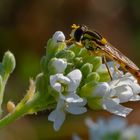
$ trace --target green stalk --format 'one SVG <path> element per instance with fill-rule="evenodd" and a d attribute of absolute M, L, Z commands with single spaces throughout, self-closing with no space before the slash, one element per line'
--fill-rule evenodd
<path fill-rule="evenodd" d="M 0 116 L 2 113 L 2 108 L 1 108 L 3 100 L 4 93 L 6 84 L 9 77 L 9 74 L 5 74 L 3 77 L 2 84 L 0 91 Z"/>
<path fill-rule="evenodd" d="M 30 101 L 21 106 L 18 106 L 18 104 L 14 111 L 10 113 L 6 116 L 0 120 L 0 128 L 2 128 L 6 126 L 12 122 L 18 119 L 19 118 L 20 118 L 25 115 L 30 113 L 28 112 L 35 107 L 40 103 L 39 101 L 41 100 L 39 98 L 42 96 L 35 96 L 35 98 L 32 98 L 34 99 Z"/>

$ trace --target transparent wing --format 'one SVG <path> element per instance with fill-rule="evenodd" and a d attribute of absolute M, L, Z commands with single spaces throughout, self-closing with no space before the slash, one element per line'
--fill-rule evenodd
<path fill-rule="evenodd" d="M 130 67 L 135 70 L 139 70 L 139 68 L 128 58 L 122 53 L 117 49 L 114 47 L 109 43 L 108 43 L 104 46 L 99 46 L 99 47 L 104 53 L 108 55 L 108 57 L 109 57 L 116 61 L 122 65 L 124 66 L 122 67 L 128 67 L 126 66 Z"/>

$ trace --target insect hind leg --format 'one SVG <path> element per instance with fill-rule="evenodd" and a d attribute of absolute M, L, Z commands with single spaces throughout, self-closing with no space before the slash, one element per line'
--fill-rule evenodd
<path fill-rule="evenodd" d="M 104 56 L 103 55 L 103 60 L 107 69 L 108 72 L 111 80 L 112 82 L 113 78 L 111 72 L 107 63 L 106 57 Z"/>

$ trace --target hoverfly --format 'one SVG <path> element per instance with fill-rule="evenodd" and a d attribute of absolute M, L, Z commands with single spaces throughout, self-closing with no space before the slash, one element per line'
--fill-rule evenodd
<path fill-rule="evenodd" d="M 92 53 L 96 55 L 98 55 L 104 58 L 108 58 L 116 62 L 125 70 L 131 73 L 137 80 L 140 85 L 140 70 L 133 62 L 117 49 L 114 47 L 103 37 L 98 32 L 89 30 L 87 27 L 88 26 L 83 25 L 81 26 L 73 24 L 72 27 L 72 31 L 70 35 L 71 37 L 70 41 L 73 41 L 80 46 L 84 47 Z M 106 64 L 108 71 L 110 70 L 109 69 L 106 62 L 107 61 L 104 61 Z M 111 76 L 110 72 L 109 72 L 110 76 Z M 92 45 L 89 45 L 90 44 Z"/>

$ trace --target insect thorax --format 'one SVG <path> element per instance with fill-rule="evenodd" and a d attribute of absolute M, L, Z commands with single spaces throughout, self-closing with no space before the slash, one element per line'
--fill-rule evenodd
<path fill-rule="evenodd" d="M 88 50 L 95 51 L 95 52 L 99 50 L 100 49 L 96 43 L 95 42 L 88 39 L 84 40 L 81 42 L 83 43 L 85 48 Z"/>

